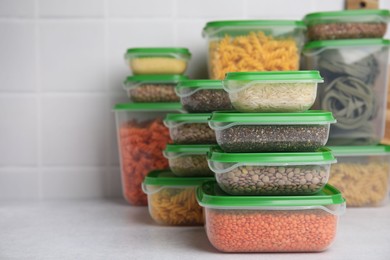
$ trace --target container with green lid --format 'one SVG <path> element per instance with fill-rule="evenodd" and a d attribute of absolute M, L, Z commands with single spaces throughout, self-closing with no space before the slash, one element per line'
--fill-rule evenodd
<path fill-rule="evenodd" d="M 168 168 L 168 161 L 163 155 L 166 144 L 171 143 L 171 139 L 169 135 L 169 131 L 163 124 L 163 119 L 167 113 L 177 112 L 181 111 L 181 103 L 124 103 L 122 104 L 116 104 L 114 107 L 116 118 L 117 136 L 121 169 L 123 193 L 124 197 L 130 204 L 147 206 L 147 197 L 142 191 L 141 184 L 145 176 L 149 171 Z"/>
<path fill-rule="evenodd" d="M 233 195 L 306 195 L 315 193 L 321 190 L 328 181 L 331 164 L 336 162 L 335 158 L 329 150 L 323 148 L 315 152 L 294 152 L 264 153 L 227 153 L 217 150 L 213 151 L 209 156 L 208 161 L 210 169 L 215 173 L 216 179 L 220 187 L 226 192 Z"/>
<path fill-rule="evenodd" d="M 203 36 L 207 39 L 208 49 L 208 61 L 209 75 L 211 79 L 223 79 L 226 72 L 249 71 L 268 71 L 299 70 L 299 58 L 301 49 L 304 43 L 304 35 L 306 27 L 302 21 L 276 20 L 232 20 L 230 21 L 213 21 L 206 24 L 203 30 Z"/>
<path fill-rule="evenodd" d="M 384 205 L 388 202 L 388 198 L 390 182 L 390 146 L 386 145 L 377 145 L 375 146 L 335 146 L 329 147 L 338 161 L 331 169 L 331 173 L 329 183 L 338 188 L 346 199 L 348 207 L 371 207 Z"/>
<path fill-rule="evenodd" d="M 217 142 L 224 151 L 237 153 L 244 152 L 289 152 L 294 151 L 298 152 L 309 151 L 314 151 L 325 145 L 328 139 L 330 124 L 335 123 L 334 119 L 331 112 L 310 110 L 309 111 L 298 113 L 248 113 L 226 112 L 214 112 L 209 121 L 209 126 L 215 131 Z"/>
<path fill-rule="evenodd" d="M 306 44 L 303 51 L 304 65 L 305 69 L 314 69 L 319 71 L 324 78 L 325 83 L 318 89 L 316 102 L 312 108 L 331 111 L 338 122 L 331 126 L 328 145 L 377 145 L 384 136 L 385 124 L 385 116 L 387 101 L 388 61 L 390 41 L 382 39 L 356 39 L 354 40 L 338 40 L 316 41 Z"/>
<path fill-rule="evenodd" d="M 308 110 L 313 104 L 316 98 L 317 88 L 317 84 L 324 82 L 318 71 L 274 71 L 270 72 L 233 72 L 227 73 L 222 87 L 229 93 L 230 100 L 235 109 L 241 112 L 302 112 Z"/>
<path fill-rule="evenodd" d="M 139 75 L 131 76 L 127 77 L 123 84 L 124 84 L 124 88 L 128 95 L 131 101 L 136 102 L 177 102 L 181 101 L 175 92 L 175 88 L 179 81 L 188 79 L 188 76 L 178 75 L 163 75 Z"/>
<path fill-rule="evenodd" d="M 176 92 L 180 99 L 184 109 L 191 113 L 205 113 L 209 112 L 218 111 L 234 110 L 233 106 L 232 106 L 228 96 L 228 93 L 223 90 L 223 85 L 221 80 L 184 80 L 180 81 L 176 88 Z"/>
<path fill-rule="evenodd" d="M 152 171 L 146 176 L 142 186 L 143 191 L 146 193 L 148 198 L 149 212 L 153 220 L 160 224 L 171 225 L 201 225 L 204 223 L 202 207 L 199 206 L 196 200 L 195 194 L 196 188 L 202 184 L 203 182 L 213 180 L 213 177 L 178 177 L 168 170 Z"/>
<path fill-rule="evenodd" d="M 208 120 L 212 114 L 208 113 L 197 113 L 195 114 L 168 114 L 165 119 L 164 123 L 169 129 L 171 137 L 175 144 L 217 144 L 214 131 L 210 128 L 208 124 Z"/>
<path fill-rule="evenodd" d="M 171 48 L 161 47 L 159 48 L 132 48 L 128 49 L 125 55 L 125 58 L 130 68 L 133 72 L 133 74 L 183 74 L 187 67 L 188 62 L 191 57 L 190 51 L 186 48 L 179 48 L 175 47 Z"/>
<path fill-rule="evenodd" d="M 323 40 L 346 39 L 377 38 L 381 38 L 385 35 L 387 28 L 387 24 L 390 19 L 390 10 L 378 10 L 366 9 L 364 10 L 346 10 L 342 11 L 320 12 L 312 13 L 305 16 L 304 21 L 308 28 L 308 36 L 309 40 Z"/>
<path fill-rule="evenodd" d="M 330 185 L 326 185 L 323 190 L 315 194 L 306 196 L 231 196 L 222 191 L 215 181 L 209 181 L 202 184 L 196 191 L 197 200 L 204 209 L 205 213 L 205 227 L 208 238 L 213 246 L 217 249 L 224 252 L 313 252 L 326 250 L 332 243 L 336 237 L 339 216 L 345 212 L 345 200 L 340 192 Z"/>

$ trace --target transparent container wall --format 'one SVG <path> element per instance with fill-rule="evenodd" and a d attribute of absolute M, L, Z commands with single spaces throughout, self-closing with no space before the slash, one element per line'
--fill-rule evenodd
<path fill-rule="evenodd" d="M 176 84 L 172 83 L 158 83 L 152 82 L 154 83 L 146 83 L 140 84 L 136 86 L 125 89 L 131 101 L 139 103 L 148 102 L 179 102 L 180 98 L 175 94 L 175 88 Z"/>
<path fill-rule="evenodd" d="M 208 166 L 207 158 L 207 154 L 184 154 L 186 155 L 174 156 L 169 159 L 169 165 L 172 172 L 176 175 L 182 177 L 188 177 L 215 176 Z"/>
<path fill-rule="evenodd" d="M 203 123 L 185 123 L 179 124 L 169 127 L 170 135 L 175 144 L 216 144 L 216 139 L 214 131 L 209 126 L 207 122 Z"/>
<path fill-rule="evenodd" d="M 381 46 L 359 46 L 355 47 L 331 48 L 313 50 L 304 54 L 305 64 L 306 69 L 312 69 L 319 70 L 325 81 L 318 89 L 316 102 L 312 109 L 318 109 L 327 110 L 333 112 L 333 116 L 337 119 L 337 124 L 331 124 L 329 140 L 327 145 L 371 145 L 378 144 L 384 136 L 385 124 L 385 117 L 387 96 L 388 60 L 389 48 Z"/>
<path fill-rule="evenodd" d="M 329 182 L 342 192 L 344 198 L 346 199 L 348 207 L 371 207 L 384 205 L 388 201 L 390 174 L 390 155 L 363 155 L 361 156 L 337 156 L 338 163 L 332 166 Z"/>
<path fill-rule="evenodd" d="M 208 238 L 213 246 L 217 249 L 223 252 L 316 252 L 325 250 L 331 245 L 335 238 L 337 232 L 338 216 L 319 208 L 294 210 L 286 209 L 277 210 L 279 208 L 274 206 L 275 210 L 247 209 L 221 209 L 205 208 L 206 230 Z"/>
<path fill-rule="evenodd" d="M 191 113 L 205 113 L 217 111 L 221 111 L 234 110 L 233 106 L 231 104 L 228 93 L 221 89 L 197 89 L 196 91 L 192 88 L 181 88 L 181 96 L 182 94 L 181 101 L 182 105 L 185 110 Z"/>

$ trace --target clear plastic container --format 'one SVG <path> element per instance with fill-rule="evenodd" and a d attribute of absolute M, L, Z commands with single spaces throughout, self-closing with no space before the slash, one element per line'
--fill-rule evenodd
<path fill-rule="evenodd" d="M 273 72 L 239 72 L 227 73 L 223 85 L 224 89 L 229 93 L 230 100 L 235 109 L 241 112 L 302 112 L 308 110 L 313 105 L 316 98 L 317 88 L 317 84 L 324 82 L 318 71 L 275 71 Z"/>
<path fill-rule="evenodd" d="M 187 68 L 188 62 L 191 57 L 191 54 L 187 48 L 133 48 L 129 49 L 125 55 L 125 59 L 133 73 L 134 74 L 183 74 Z"/>
<path fill-rule="evenodd" d="M 147 194 L 148 199 L 149 213 L 153 220 L 160 224 L 169 225 L 201 225 L 204 223 L 204 219 L 202 207 L 197 203 L 195 194 L 196 188 L 204 182 L 212 180 L 214 178 L 206 177 L 184 177 L 184 178 L 175 176 L 172 172 L 165 170 L 161 171 L 155 171 L 151 172 L 146 176 L 142 186 L 143 191 Z"/>
<path fill-rule="evenodd" d="M 208 61 L 209 77 L 212 79 L 223 79 L 226 72 L 251 71 L 275 71 L 298 70 L 299 66 L 300 51 L 304 43 L 304 36 L 306 28 L 303 22 L 299 21 L 278 20 L 274 21 L 270 20 L 239 20 L 237 21 L 218 21 L 208 22 L 203 30 L 203 35 L 207 40 L 208 48 Z"/>
<path fill-rule="evenodd" d="M 169 131 L 163 124 L 163 119 L 166 114 L 170 112 L 179 112 L 181 107 L 180 103 L 129 103 L 127 104 L 117 104 L 114 108 L 116 116 L 117 135 L 118 141 L 121 170 L 123 194 L 124 198 L 132 205 L 143 206 L 147 205 L 147 197 L 142 191 L 142 182 L 147 173 L 153 170 L 164 169 L 168 167 L 168 161 L 163 155 L 163 151 L 168 143 L 172 142 L 169 135 Z"/>
<path fill-rule="evenodd" d="M 181 75 L 139 75 L 135 76 L 128 76 L 124 83 L 124 88 L 128 95 L 131 101 L 136 102 L 179 102 L 180 98 L 176 95 L 175 88 L 179 81 L 188 79 L 188 77 Z"/>
<path fill-rule="evenodd" d="M 313 108 L 331 111 L 338 122 L 331 126 L 328 145 L 377 145 L 384 136 L 385 124 L 385 116 L 387 101 L 388 61 L 390 41 L 381 39 L 359 39 L 357 40 L 318 41 L 309 43 L 305 46 L 303 53 L 305 68 L 319 70 L 325 81 L 317 93 L 317 98 Z"/>
<path fill-rule="evenodd" d="M 309 40 L 324 40 L 347 39 L 376 38 L 381 38 L 385 35 L 390 17 L 390 10 L 378 10 L 366 9 L 364 10 L 348 10 L 342 11 L 322 12 L 312 13 L 305 16 L 304 21 L 307 26 Z"/>
<path fill-rule="evenodd" d="M 206 114 L 200 113 L 198 114 L 168 114 L 165 119 L 164 123 L 169 129 L 170 135 L 175 144 L 217 144 L 216 139 L 214 131 L 210 128 L 208 124 L 208 120 L 211 114 Z"/>
<path fill-rule="evenodd" d="M 341 191 L 347 202 L 347 207 L 370 207 L 381 206 L 387 203 L 388 199 L 390 180 L 390 146 L 379 145 L 377 146 L 340 146 L 330 147 L 334 155 L 337 159 L 338 163 L 332 166 L 329 182 Z"/>
<path fill-rule="evenodd" d="M 305 196 L 232 196 L 225 194 L 216 184 L 214 180 L 203 184 L 197 190 L 197 200 L 204 209 L 205 213 L 205 228 L 209 240 L 215 248 L 223 252 L 316 252 L 325 250 L 332 244 L 336 236 L 339 216 L 345 212 L 345 200 L 339 191 L 330 185 L 326 185 L 322 191 L 313 195 Z"/>
<path fill-rule="evenodd" d="M 329 150 L 324 149 L 316 152 L 278 153 L 224 153 L 215 149 L 209 156 L 208 161 L 210 169 L 215 173 L 215 177 L 221 189 L 230 194 L 235 195 L 306 195 L 315 193 L 319 191 L 324 187 L 328 180 L 330 171 L 330 166 L 337 161 Z"/>
<path fill-rule="evenodd" d="M 207 154 L 214 145 L 182 145 L 172 144 L 167 146 L 164 152 L 164 156 L 168 159 L 170 168 L 173 173 L 178 176 L 183 177 L 215 176 L 214 174 L 210 169 L 208 165 L 207 158 Z"/>
<path fill-rule="evenodd" d="M 176 88 L 176 93 L 180 98 L 183 108 L 187 111 L 191 113 L 205 113 L 209 112 L 218 111 L 234 110 L 229 98 L 228 93 L 224 91 L 222 81 L 218 80 L 185 80 L 180 82 Z"/>
<path fill-rule="evenodd" d="M 302 113 L 245 113 L 223 112 L 214 112 L 209 121 L 210 127 L 215 131 L 218 144 L 225 152 L 241 153 L 242 152 L 293 152 L 314 151 L 325 145 L 328 139 L 330 124 L 335 122 L 331 112 L 310 110 Z"/>

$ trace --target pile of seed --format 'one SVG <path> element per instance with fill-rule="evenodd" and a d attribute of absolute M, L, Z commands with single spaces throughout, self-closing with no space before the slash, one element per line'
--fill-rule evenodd
<path fill-rule="evenodd" d="M 217 132 L 217 139 L 218 143 L 225 152 L 241 153 L 262 152 L 303 152 L 314 151 L 326 144 L 328 137 L 328 125 L 238 125 Z"/>
<path fill-rule="evenodd" d="M 200 90 L 187 97 L 182 97 L 181 100 L 184 109 L 189 112 L 194 113 L 200 113 L 218 111 L 235 110 L 231 104 L 228 93 L 221 89 L 206 89 L 204 90 Z"/>
<path fill-rule="evenodd" d="M 319 24 L 313 25 L 308 27 L 308 36 L 310 40 L 322 40 L 345 39 L 370 38 L 382 38 L 386 32 L 387 27 L 387 23 L 333 23 L 331 24 Z"/>
<path fill-rule="evenodd" d="M 214 130 L 211 129 L 207 123 L 186 123 L 181 125 L 170 128 L 170 133 L 171 137 L 176 144 L 216 144 L 216 139 Z"/>
<path fill-rule="evenodd" d="M 182 177 L 189 177 L 214 176 L 213 172 L 210 169 L 207 162 L 207 155 L 189 155 L 187 156 L 182 156 L 171 159 L 169 159 L 169 164 L 172 171 L 175 174 Z"/>
<path fill-rule="evenodd" d="M 228 172 L 220 174 L 216 174 L 216 178 L 221 188 L 229 194 L 238 195 L 288 195 L 311 194 L 317 192 L 326 184 L 329 177 L 329 166 L 307 165 L 309 166 L 288 166 L 284 167 L 268 166 L 240 166 Z"/>
<path fill-rule="evenodd" d="M 175 94 L 175 85 L 153 84 L 147 84 L 136 87 L 129 89 L 129 96 L 133 102 L 179 102 L 179 97 Z"/>

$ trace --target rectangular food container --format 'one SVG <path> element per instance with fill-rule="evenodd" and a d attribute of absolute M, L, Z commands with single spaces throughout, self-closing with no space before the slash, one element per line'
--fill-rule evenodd
<path fill-rule="evenodd" d="M 146 176 L 142 186 L 143 191 L 147 194 L 148 200 L 149 213 L 153 220 L 160 224 L 171 225 L 201 225 L 204 223 L 203 210 L 198 204 L 195 196 L 196 188 L 204 182 L 212 180 L 214 179 L 211 177 L 178 177 L 168 170 L 164 170 L 160 171 L 155 171 L 151 172 Z"/>
<path fill-rule="evenodd" d="M 384 205 L 388 200 L 390 180 L 390 146 L 381 145 L 375 146 L 335 146 L 330 148 L 337 159 L 338 163 L 332 166 L 329 182 L 341 191 L 347 202 L 347 207 L 371 207 Z"/>
<path fill-rule="evenodd" d="M 302 113 L 246 113 L 224 112 L 214 112 L 209 121 L 209 126 L 215 131 L 218 144 L 225 152 L 241 153 L 250 152 L 293 152 L 314 151 L 325 145 L 328 139 L 330 124 L 335 123 L 334 119 L 331 112 L 310 110 Z"/>
<path fill-rule="evenodd" d="M 135 76 L 129 76 L 124 82 L 124 88 L 128 95 L 131 101 L 136 102 L 179 102 L 180 100 L 179 96 L 176 95 L 175 88 L 179 82 L 179 81 L 184 80 L 189 78 L 182 75 L 137 75 Z"/>
<path fill-rule="evenodd" d="M 390 10 L 372 10 L 366 9 L 364 10 L 350 10 L 326 12 L 318 12 L 309 14 L 304 17 L 304 21 L 307 26 L 308 39 L 312 41 L 319 40 L 352 39 L 371 38 L 381 38 L 385 35 L 390 17 Z"/>
<path fill-rule="evenodd" d="M 226 72 L 251 71 L 275 71 L 298 70 L 299 66 L 300 51 L 304 43 L 304 36 L 306 28 L 303 22 L 299 21 L 277 20 L 238 20 L 236 21 L 216 21 L 208 22 L 203 30 L 203 37 L 207 38 L 208 50 L 208 61 L 209 77 L 212 79 L 223 79 Z"/>
<path fill-rule="evenodd" d="M 314 252 L 326 250 L 333 242 L 336 236 L 339 216 L 345 212 L 345 200 L 337 189 L 327 184 L 321 192 L 308 196 L 230 196 L 223 192 L 214 181 L 204 183 L 197 190 L 197 200 L 204 209 L 205 213 L 205 228 L 209 240 L 215 248 L 223 252 Z"/>
<path fill-rule="evenodd" d="M 183 74 L 187 68 L 188 63 L 191 57 L 190 51 L 186 48 L 131 48 L 127 50 L 125 55 L 125 59 L 133 73 L 134 74 Z"/>
<path fill-rule="evenodd" d="M 321 190 L 328 181 L 331 164 L 335 163 L 336 161 L 331 152 L 326 149 L 322 149 L 316 152 L 276 153 L 225 153 L 221 151 L 215 150 L 209 155 L 208 161 L 210 169 L 215 173 L 215 177 L 221 189 L 229 194 L 236 195 L 307 195 L 315 193 Z"/>
<path fill-rule="evenodd" d="M 205 113 L 209 112 L 218 111 L 234 110 L 229 98 L 228 93 L 223 89 L 223 85 L 221 80 L 184 80 L 180 81 L 176 88 L 176 93 L 180 98 L 183 108 L 187 111 L 191 113 Z"/>
<path fill-rule="evenodd" d="M 385 124 L 385 115 L 387 102 L 388 62 L 390 40 L 379 39 L 358 39 L 352 40 L 315 41 L 306 45 L 303 52 L 304 62 L 306 69 L 318 69 L 326 82 L 318 89 L 316 102 L 313 108 L 331 111 L 338 122 L 331 126 L 328 145 L 377 145 L 384 136 Z"/>
<path fill-rule="evenodd" d="M 175 144 L 217 144 L 216 139 L 214 131 L 210 128 L 208 124 L 208 120 L 211 114 L 201 113 L 196 114 L 169 114 L 165 117 L 164 123 L 169 129 L 170 135 Z"/>
<path fill-rule="evenodd" d="M 241 112 L 302 112 L 311 108 L 315 101 L 317 90 L 317 84 L 324 82 L 318 71 L 275 71 L 271 72 L 237 72 L 227 73 L 222 87 L 229 93 L 230 100 L 235 109 Z"/>
<path fill-rule="evenodd" d="M 171 144 L 166 147 L 164 152 L 164 156 L 168 159 L 170 168 L 173 173 L 178 176 L 183 177 L 215 176 L 214 174 L 210 169 L 208 165 L 207 158 L 208 153 L 214 145 L 185 145 Z"/>
<path fill-rule="evenodd" d="M 169 135 L 169 131 L 163 124 L 163 119 L 166 114 L 170 112 L 179 112 L 181 108 L 181 103 L 129 103 L 125 104 L 118 104 L 114 106 L 116 117 L 117 135 L 121 168 L 122 184 L 124 197 L 130 204 L 142 206 L 147 205 L 147 197 L 142 191 L 142 182 L 147 173 L 153 170 L 164 169 L 168 167 L 168 161 L 163 155 L 163 151 L 168 143 L 172 142 Z"/>

